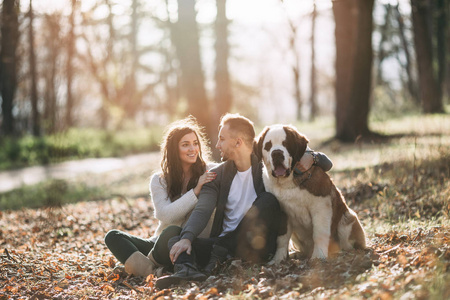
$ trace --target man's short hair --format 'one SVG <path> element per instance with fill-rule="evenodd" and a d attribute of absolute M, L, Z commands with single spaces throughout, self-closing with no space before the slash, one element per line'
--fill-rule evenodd
<path fill-rule="evenodd" d="M 228 125 L 231 131 L 236 135 L 237 135 L 243 139 L 247 146 L 252 147 L 256 135 L 253 122 L 247 118 L 237 113 L 233 114 L 227 113 L 221 117 L 221 121 L 219 127 L 219 131 L 223 126 Z"/>

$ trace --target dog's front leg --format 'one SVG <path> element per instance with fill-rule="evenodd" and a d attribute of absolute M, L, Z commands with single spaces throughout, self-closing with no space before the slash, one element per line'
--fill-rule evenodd
<path fill-rule="evenodd" d="M 287 231 L 286 234 L 280 235 L 277 238 L 277 249 L 273 258 L 268 264 L 269 265 L 279 264 L 282 261 L 287 258 L 288 254 L 289 246 L 289 242 L 292 232 L 291 226 L 288 223 L 287 227 Z"/>
<path fill-rule="evenodd" d="M 314 249 L 312 254 L 311 259 L 319 258 L 320 259 L 326 259 L 328 256 L 328 250 L 331 233 L 332 209 L 330 200 L 321 198 L 315 203 L 319 203 L 322 205 L 317 205 L 314 210 L 311 212 L 313 228 L 313 233 Z"/>

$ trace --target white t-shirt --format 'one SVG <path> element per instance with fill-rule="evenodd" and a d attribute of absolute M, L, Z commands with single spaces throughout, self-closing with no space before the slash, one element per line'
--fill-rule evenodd
<path fill-rule="evenodd" d="M 223 225 L 223 231 L 220 236 L 223 236 L 227 233 L 234 231 L 252 205 L 255 200 L 257 196 L 256 192 L 254 188 L 252 172 L 251 166 L 249 169 L 243 172 L 237 172 L 232 182 L 225 209 L 225 213 Z"/>

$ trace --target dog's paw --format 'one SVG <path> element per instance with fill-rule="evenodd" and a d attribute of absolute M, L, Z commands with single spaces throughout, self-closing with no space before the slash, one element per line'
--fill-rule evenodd
<path fill-rule="evenodd" d="M 271 266 L 277 265 L 281 263 L 285 258 L 286 257 L 276 257 L 276 256 L 270 260 L 266 265 Z"/>
<path fill-rule="evenodd" d="M 328 255 L 327 251 L 323 251 L 323 250 L 319 248 L 315 248 L 311 257 L 311 259 L 315 259 L 326 260 Z"/>
<path fill-rule="evenodd" d="M 286 255 L 281 254 L 281 252 L 277 252 L 273 258 L 266 264 L 269 266 L 271 266 L 279 264 L 284 260 L 287 258 L 287 252 Z"/>
<path fill-rule="evenodd" d="M 280 263 L 274 260 L 276 259 L 274 259 L 270 260 L 267 264 L 268 266 L 272 266 L 277 264 Z"/>

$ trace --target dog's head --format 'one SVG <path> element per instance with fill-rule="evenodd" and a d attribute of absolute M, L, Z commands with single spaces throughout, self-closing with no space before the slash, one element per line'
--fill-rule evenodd
<path fill-rule="evenodd" d="M 298 132 L 296 128 L 290 125 L 272 125 L 265 128 L 257 138 L 254 151 L 257 156 L 262 159 L 267 169 L 268 173 L 277 178 L 282 177 L 288 177 L 291 173 L 295 165 L 303 155 L 307 147 L 308 139 Z"/>

